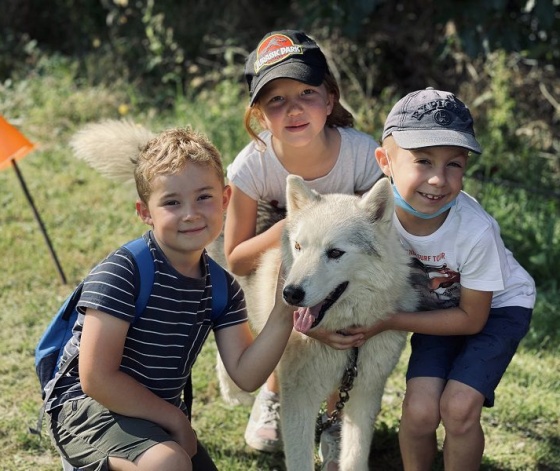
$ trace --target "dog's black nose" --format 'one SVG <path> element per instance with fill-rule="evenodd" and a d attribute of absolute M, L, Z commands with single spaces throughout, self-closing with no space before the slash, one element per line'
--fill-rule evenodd
<path fill-rule="evenodd" d="M 300 287 L 292 285 L 287 285 L 283 290 L 283 296 L 286 302 L 292 305 L 299 305 L 305 296 L 305 292 Z"/>

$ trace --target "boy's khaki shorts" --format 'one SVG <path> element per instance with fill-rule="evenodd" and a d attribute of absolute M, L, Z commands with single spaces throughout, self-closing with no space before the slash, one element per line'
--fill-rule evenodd
<path fill-rule="evenodd" d="M 81 470 L 94 471 L 103 471 L 108 470 L 108 458 L 112 456 L 134 461 L 144 452 L 156 444 L 173 440 L 169 434 L 158 425 L 147 420 L 120 415 L 110 411 L 91 398 L 87 397 L 80 399 L 68 401 L 63 406 L 52 411 L 46 415 L 50 417 L 49 432 L 59 452 L 64 459 Z M 199 442 L 197 454 L 193 458 L 193 470 L 216 471 L 217 469 Z"/>

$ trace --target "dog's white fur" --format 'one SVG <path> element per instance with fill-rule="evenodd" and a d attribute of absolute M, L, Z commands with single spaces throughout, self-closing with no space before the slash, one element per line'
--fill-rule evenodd
<path fill-rule="evenodd" d="M 319 305 L 342 284 L 348 283 L 343 293 L 326 312 L 320 325 L 335 332 L 356 325 L 369 325 L 397 310 L 414 310 L 418 301 L 417 292 L 411 287 L 409 258 L 401 245 L 392 221 L 394 208 L 392 192 L 388 180 L 379 181 L 364 197 L 335 194 L 321 196 L 307 188 L 301 177 L 289 176 L 287 184 L 287 218 L 281 249 L 266 252 L 256 273 L 247 280 L 246 294 L 251 322 L 257 331 L 262 327 L 272 306 L 277 271 L 281 258 L 285 269 L 284 297 L 292 304 L 307 307 Z M 349 362 L 351 350 L 336 350 L 306 335 L 294 331 L 279 365 L 281 426 L 288 471 L 312 471 L 314 461 L 314 435 L 316 419 L 322 400 L 339 388 L 342 375 Z M 387 331 L 370 339 L 359 349 L 357 367 L 358 373 L 344 409 L 340 461 L 340 471 L 367 470 L 374 423 L 380 408 L 386 380 L 396 365 L 405 344 L 406 333 Z M 236 392 L 219 367 L 222 390 L 231 395 Z M 239 402 L 241 395 L 232 398 Z"/>
<path fill-rule="evenodd" d="M 362 197 L 335 194 L 321 196 L 307 188 L 301 177 L 289 176 L 287 187 L 288 211 L 281 249 L 268 251 L 262 257 L 259 269 L 253 274 L 240 280 L 246 294 L 251 325 L 258 331 L 262 327 L 272 306 L 278 271 L 281 259 L 286 273 L 284 293 L 289 302 L 304 307 L 318 306 L 342 283 L 349 283 L 343 293 L 327 311 L 320 325 L 334 331 L 355 325 L 369 325 L 397 310 L 414 310 L 418 300 L 418 292 L 411 286 L 409 259 L 402 247 L 392 221 L 394 206 L 390 184 L 384 179 Z M 342 375 L 348 363 L 351 350 L 335 350 L 308 336 L 294 331 L 278 367 L 281 390 L 281 422 L 286 462 L 288 471 L 313 471 L 315 422 L 322 400 L 339 387 Z M 379 411 L 386 380 L 398 361 L 405 343 L 406 333 L 389 331 L 369 339 L 359 350 L 357 367 L 358 373 L 344 410 L 340 462 L 340 471 L 355 471 L 366 470 L 375 419 Z M 72 137 L 71 145 L 76 155 L 104 175 L 123 182 L 133 181 L 133 160 L 154 133 L 131 122 L 109 120 L 87 125 Z M 231 402 L 251 403 L 253 397 L 239 392 L 217 362 L 222 396 Z M 222 247 L 219 242 L 209 249 L 213 257 L 225 265 Z"/>

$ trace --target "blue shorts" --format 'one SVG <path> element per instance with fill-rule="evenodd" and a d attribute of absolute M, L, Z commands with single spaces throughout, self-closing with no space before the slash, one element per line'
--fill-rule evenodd
<path fill-rule="evenodd" d="M 470 386 L 485 396 L 484 407 L 494 406 L 494 392 L 514 355 L 519 344 L 528 331 L 533 309 L 513 306 L 491 309 L 487 323 L 480 333 L 467 336 L 439 336 L 420 334 L 413 334 L 411 341 L 412 352 L 409 361 L 406 380 L 417 377 L 435 377 L 447 380 L 454 380 Z"/>

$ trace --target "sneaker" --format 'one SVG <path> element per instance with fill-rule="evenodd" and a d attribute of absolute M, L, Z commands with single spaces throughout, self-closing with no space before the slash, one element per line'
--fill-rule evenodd
<path fill-rule="evenodd" d="M 340 444 L 341 424 L 340 420 L 323 431 L 320 436 L 319 455 L 322 462 L 321 471 L 338 471 L 339 469 L 338 464 L 340 452 Z"/>
<path fill-rule="evenodd" d="M 246 443 L 251 447 L 257 450 L 272 453 L 282 450 L 282 442 L 280 432 L 280 423 L 279 410 L 280 406 L 278 393 L 270 392 L 264 385 L 256 397 L 252 409 L 248 424 L 244 435 Z"/>

